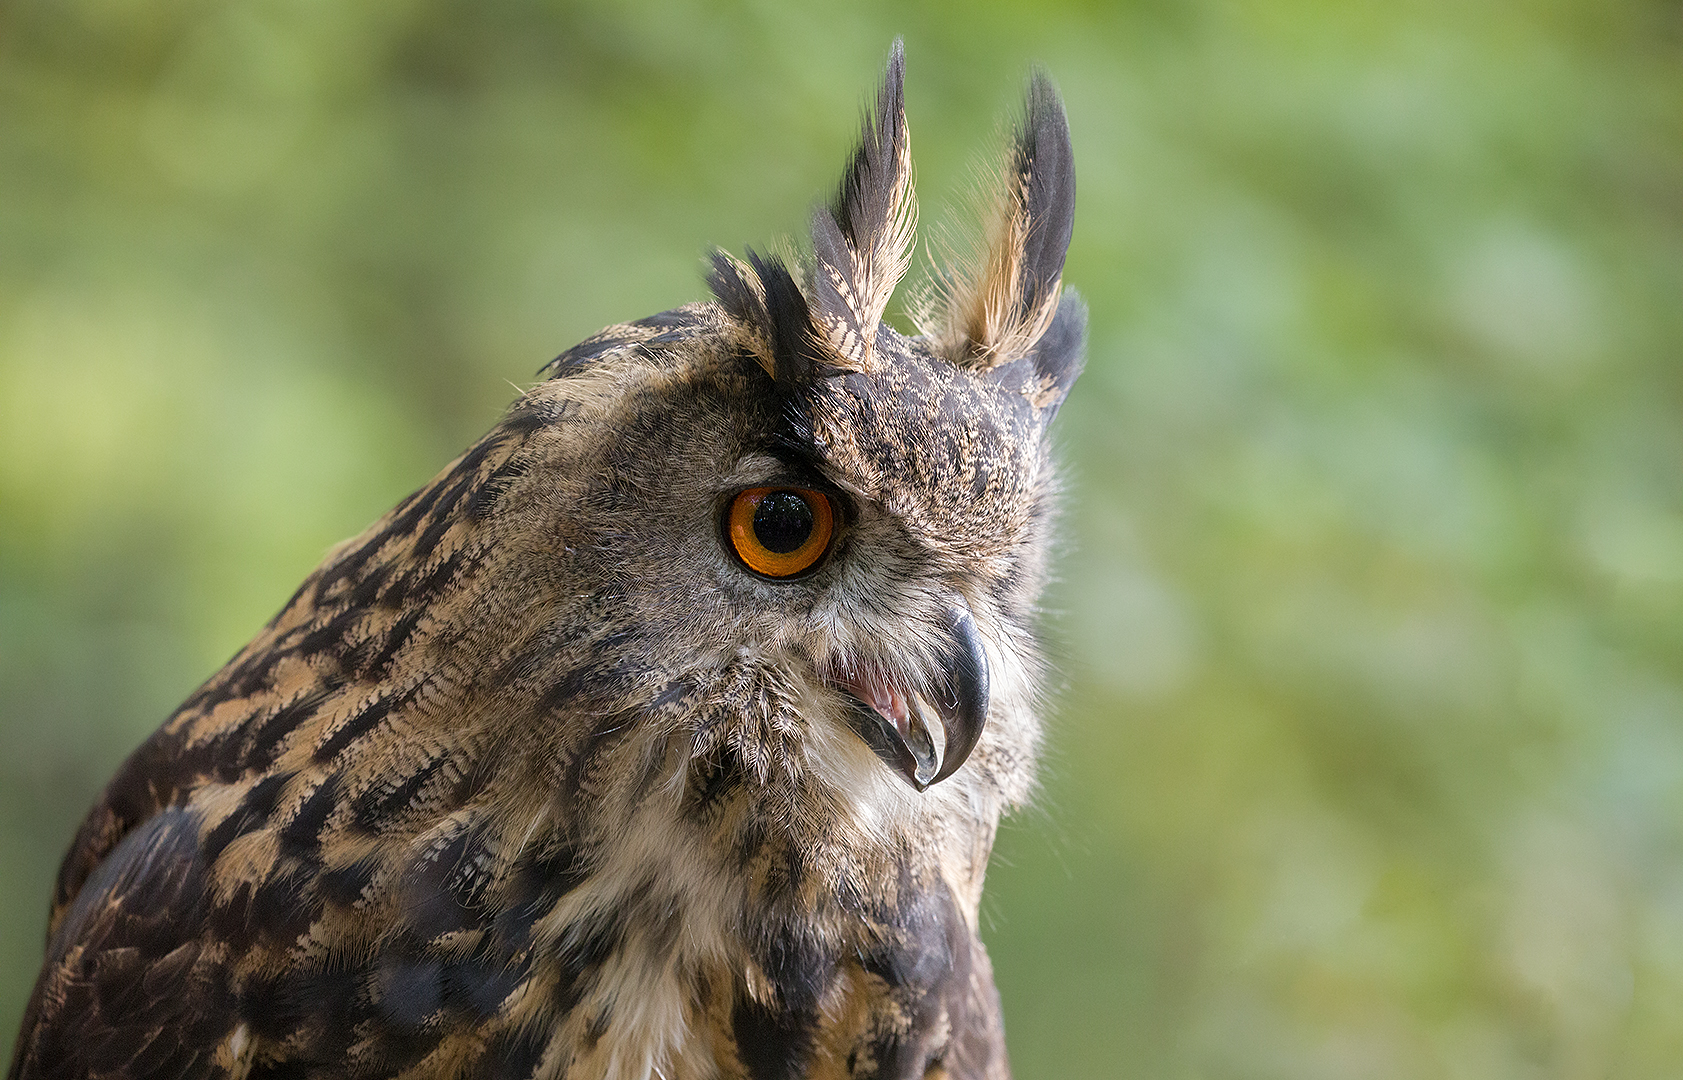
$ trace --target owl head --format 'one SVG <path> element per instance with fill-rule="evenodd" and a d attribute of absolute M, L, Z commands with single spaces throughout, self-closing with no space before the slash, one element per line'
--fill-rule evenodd
<path fill-rule="evenodd" d="M 787 821 L 793 838 L 831 810 L 886 825 L 866 832 L 893 842 L 898 822 L 969 817 L 990 835 L 999 807 L 1025 797 L 1038 738 L 1035 609 L 1044 580 L 1055 486 L 1046 430 L 1080 370 L 1085 310 L 1059 283 L 1074 210 L 1073 167 L 1064 112 L 1047 80 L 1034 78 L 973 258 L 934 268 L 910 337 L 883 322 L 885 306 L 911 263 L 916 215 L 903 98 L 899 45 L 834 200 L 813 214 L 809 252 L 793 260 L 713 255 L 712 300 L 607 329 L 558 357 L 497 427 L 417 494 L 331 558 L 269 632 L 329 642 L 346 677 L 408 687 L 373 722 L 335 726 L 312 751 L 314 762 L 342 761 L 365 732 L 383 731 L 402 715 L 412 745 L 422 731 L 483 761 L 531 761 L 531 791 L 561 791 L 577 815 L 628 821 L 661 789 L 683 804 L 686 821 L 721 804 L 720 790 L 755 792 L 756 820 Z"/>
<path fill-rule="evenodd" d="M 979 250 L 969 260 L 936 268 L 913 316 L 922 333 L 908 337 L 882 321 L 891 296 L 912 261 L 917 216 L 902 95 L 903 58 L 897 42 L 875 104 L 833 201 L 813 212 L 809 253 L 791 265 L 774 256 L 713 254 L 713 300 L 608 329 L 558 357 L 481 447 L 474 497 L 499 569 L 476 593 L 498 596 L 471 634 L 505 621 L 520 660 L 498 669 L 524 677 L 541 665 L 574 702 L 596 695 L 601 713 L 683 726 L 697 756 L 726 749 L 750 776 L 825 774 L 922 793 L 970 764 L 1008 802 L 1024 794 L 1036 737 L 1034 616 L 1045 573 L 1054 484 L 1046 431 L 1081 368 L 1085 309 L 1060 283 L 1074 207 L 1073 165 L 1063 108 L 1047 80 L 1037 74 L 999 176 Z"/>

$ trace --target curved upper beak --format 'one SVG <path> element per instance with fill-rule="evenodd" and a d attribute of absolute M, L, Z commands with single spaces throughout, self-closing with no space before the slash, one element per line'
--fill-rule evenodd
<path fill-rule="evenodd" d="M 951 775 L 964 763 L 980 738 L 989 707 L 989 666 L 973 615 L 963 600 L 956 600 L 943 619 L 944 649 L 928 683 L 935 688 L 928 695 L 895 684 L 881 673 L 864 671 L 831 680 L 855 699 L 851 725 L 882 759 L 902 773 L 919 792 Z"/>

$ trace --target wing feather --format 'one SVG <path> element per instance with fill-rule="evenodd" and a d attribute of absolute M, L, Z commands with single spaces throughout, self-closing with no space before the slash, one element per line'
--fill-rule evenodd
<path fill-rule="evenodd" d="M 46 962 L 31 997 L 10 1073 L 11 1080 L 106 1076 L 148 1080 L 190 1080 L 217 1072 L 217 1050 L 238 1024 L 218 955 L 199 936 L 207 896 L 195 813 L 177 806 L 160 812 L 127 834 L 94 870 L 64 913 L 49 945 Z"/>

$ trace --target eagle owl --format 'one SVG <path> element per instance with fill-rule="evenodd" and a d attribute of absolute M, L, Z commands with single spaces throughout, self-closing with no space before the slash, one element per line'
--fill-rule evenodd
<path fill-rule="evenodd" d="M 813 213 L 809 253 L 797 260 L 713 254 L 710 300 L 607 329 L 558 357 L 487 435 L 365 532 L 333 550 L 274 618 L 128 759 L 80 828 L 58 877 L 44 965 L 24 1020 L 10 1076 L 604 1078 L 1004 1078 L 1008 1073 L 998 995 L 976 925 L 982 878 L 1001 812 L 1028 796 L 1039 731 L 1035 629 L 1055 487 L 1045 431 L 1080 369 L 1085 310 L 1060 284 L 1075 198 L 1067 124 L 1051 84 L 1035 76 L 975 257 L 936 272 L 908 337 L 881 321 L 910 260 L 916 219 L 898 47 L 833 202 Z"/>

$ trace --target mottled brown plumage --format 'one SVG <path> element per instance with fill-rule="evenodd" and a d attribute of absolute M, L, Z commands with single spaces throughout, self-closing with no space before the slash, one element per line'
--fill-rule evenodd
<path fill-rule="evenodd" d="M 1044 432 L 1079 369 L 1084 314 L 1058 286 L 1074 200 L 1067 132 L 1055 93 L 1035 79 L 988 249 L 949 290 L 928 336 L 907 339 L 879 321 L 909 258 L 912 194 L 897 45 L 876 109 L 835 203 L 814 217 L 814 257 L 800 282 L 777 260 L 715 256 L 712 301 L 608 329 L 560 356 L 489 434 L 362 535 L 338 547 L 255 639 L 190 698 L 125 764 L 75 838 L 53 900 L 46 963 L 25 1019 L 11 1076 L 204 1077 L 943 1078 L 993 1080 L 1008 1076 L 997 992 L 975 925 L 983 874 L 1000 812 L 1028 796 L 1038 735 L 1033 619 L 1044 572 L 1054 482 Z M 769 487 L 818 493 L 840 516 L 834 539 L 809 572 L 776 580 L 751 572 L 720 523 L 738 492 Z"/>

